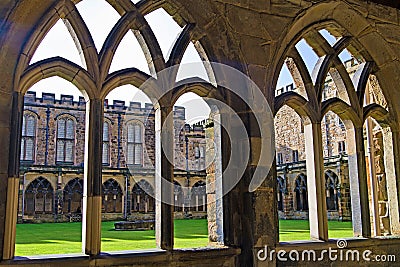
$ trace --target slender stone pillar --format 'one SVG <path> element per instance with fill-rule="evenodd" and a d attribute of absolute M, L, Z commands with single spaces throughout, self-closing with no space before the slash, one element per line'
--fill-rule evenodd
<path fill-rule="evenodd" d="M 396 235 L 400 234 L 399 209 L 399 201 L 398 194 L 399 190 L 398 183 L 399 178 L 396 174 L 396 164 L 394 156 L 394 148 L 400 137 L 398 132 L 392 132 L 389 127 L 385 127 L 387 128 L 383 128 L 383 144 L 385 172 L 387 181 L 386 182 L 388 186 L 386 187 L 389 206 L 390 230 L 392 234 Z"/>
<path fill-rule="evenodd" d="M 2 256 L 3 260 L 11 259 L 14 257 L 15 249 L 16 227 L 18 203 L 19 179 L 20 142 L 21 136 L 22 119 L 23 113 L 22 114 L 24 96 L 20 93 L 14 92 L 12 96 L 12 106 L 10 128 L 9 136 L 11 136 L 9 145 L 8 166 L 8 177 L 4 202 L 6 203 L 5 208 L 5 217 L 4 234 Z M 1 136 L 5 138 L 6 134 Z"/>
<path fill-rule="evenodd" d="M 327 210 L 326 207 L 326 198 L 324 176 L 323 152 L 322 147 L 322 132 L 320 123 L 310 123 L 305 125 L 304 126 L 305 145 L 306 157 L 307 179 L 307 185 L 309 209 L 310 235 L 311 239 L 324 240 L 328 240 Z"/>
<path fill-rule="evenodd" d="M 371 237 L 370 211 L 369 208 L 368 189 L 364 146 L 363 131 L 363 127 L 346 127 L 346 135 L 348 147 L 347 151 L 348 155 L 349 177 L 350 185 L 351 203 L 353 232 L 354 236 Z"/>
<path fill-rule="evenodd" d="M 102 183 L 102 149 L 103 127 L 103 121 L 104 103 L 99 99 L 92 99 L 87 104 L 86 118 L 85 147 L 84 176 L 83 208 L 82 233 L 82 244 L 84 252 L 89 255 L 99 255 L 101 248 L 101 215 L 102 199 L 101 195 Z"/>
<path fill-rule="evenodd" d="M 222 244 L 223 242 L 223 217 L 222 194 L 222 181 L 221 134 L 220 126 L 214 122 L 214 126 L 205 129 L 206 141 L 206 171 L 207 175 L 206 179 L 207 209 L 208 229 L 209 245 Z M 212 120 L 216 121 L 218 115 L 214 115 Z"/>
<path fill-rule="evenodd" d="M 156 168 L 155 176 L 156 214 L 156 239 L 157 247 L 162 249 L 169 250 L 173 249 L 173 199 L 173 182 L 174 178 L 173 169 L 173 148 L 174 140 L 172 107 L 157 107 L 155 111 L 155 125 L 156 147 L 155 152 L 156 158 L 155 162 Z"/>

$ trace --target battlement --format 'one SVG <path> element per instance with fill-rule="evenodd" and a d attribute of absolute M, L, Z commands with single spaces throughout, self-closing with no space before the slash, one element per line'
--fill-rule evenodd
<path fill-rule="evenodd" d="M 42 97 L 37 97 L 36 92 L 32 91 L 28 91 L 24 97 L 24 103 L 32 105 L 36 104 L 41 105 L 45 104 L 58 106 L 60 105 L 70 107 L 80 108 L 86 106 L 86 102 L 83 96 L 79 96 L 78 101 L 75 101 L 73 95 L 67 95 L 61 94 L 60 99 L 56 99 L 55 94 L 51 93 L 42 93 Z M 154 107 L 152 103 L 148 103 L 136 102 L 129 102 L 129 105 L 126 105 L 126 102 L 122 100 L 113 100 L 111 105 L 107 98 L 104 102 L 104 107 L 106 112 L 117 111 L 133 112 L 144 113 L 149 113 L 153 111 Z M 174 118 L 185 120 L 185 108 L 180 106 L 174 106 Z"/>

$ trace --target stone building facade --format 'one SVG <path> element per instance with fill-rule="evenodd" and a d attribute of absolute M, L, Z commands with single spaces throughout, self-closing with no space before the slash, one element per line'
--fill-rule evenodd
<path fill-rule="evenodd" d="M 21 147 L 21 179 L 19 203 L 19 217 L 21 221 L 63 221 L 80 219 L 82 201 L 85 148 L 85 123 L 86 103 L 81 96 L 77 102 L 69 95 L 61 95 L 61 99 L 55 99 L 55 94 L 43 93 L 41 98 L 36 97 L 35 92 L 28 92 L 25 97 L 24 106 L 23 129 Z M 154 218 L 155 205 L 154 196 L 155 125 L 153 105 L 146 103 L 144 107 L 138 102 L 132 102 L 126 107 L 124 101 L 114 100 L 111 105 L 106 99 L 104 106 L 102 192 L 102 205 L 103 219 L 123 219 Z M 189 211 L 193 217 L 206 217 L 205 168 L 205 132 L 202 122 L 192 125 L 185 124 L 185 108 L 176 106 L 174 110 L 174 134 L 175 200 L 175 216 L 181 217 Z"/>
<path fill-rule="evenodd" d="M 276 114 L 274 123 L 275 127 L 277 174 L 277 187 L 278 213 L 280 219 L 308 219 L 308 204 L 304 124 L 303 118 L 288 106 L 283 106 Z M 324 162 L 324 179 L 326 194 L 327 216 L 329 220 L 351 221 L 352 217 L 351 210 L 349 171 L 347 150 L 346 129 L 345 123 L 333 111 L 328 111 L 324 116 L 321 122 L 321 127 Z M 378 183 L 378 205 L 380 220 L 380 231 L 388 234 L 388 229 L 387 198 L 385 174 L 383 159 L 382 131 L 376 122 L 371 121 L 372 142 L 370 146 L 366 145 L 373 154 L 375 164 L 374 175 Z M 340 93 L 332 76 L 338 75 L 336 71 L 331 71 L 326 78 L 322 97 L 324 101 L 334 98 L 338 98 L 349 103 L 348 97 Z M 292 91 L 304 96 L 304 86 L 294 70 L 295 66 L 292 60 L 286 59 L 285 63 L 293 77 L 294 83 L 281 88 L 277 88 L 276 95 Z M 371 99 L 382 106 L 387 107 L 386 101 L 383 95 L 376 77 L 372 76 L 368 79 L 367 90 Z M 355 75 L 359 62 L 352 58 L 342 63 L 351 78 Z M 370 154 L 365 153 L 366 161 L 369 162 Z M 367 144 L 367 134 L 364 130 L 364 139 Z M 372 169 L 367 168 L 368 177 Z M 371 187 L 371 181 L 368 186 Z"/>

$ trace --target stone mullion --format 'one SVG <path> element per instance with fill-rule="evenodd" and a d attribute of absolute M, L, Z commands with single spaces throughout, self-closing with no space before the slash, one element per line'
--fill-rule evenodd
<path fill-rule="evenodd" d="M 19 185 L 20 181 L 19 176 L 20 148 L 21 132 L 23 112 L 23 103 L 24 97 L 22 93 L 14 92 L 12 96 L 12 104 L 10 128 L 10 141 L 8 161 L 8 177 L 6 191 L 6 201 L 4 236 L 3 242 L 2 259 L 5 260 L 14 258 L 15 248 L 16 229 L 17 217 L 18 201 Z"/>
<path fill-rule="evenodd" d="M 102 183 L 102 149 L 104 104 L 102 100 L 98 99 L 92 99 L 87 104 L 86 118 L 85 147 L 84 177 L 83 212 L 83 218 L 82 225 L 83 229 L 82 234 L 82 243 L 85 253 L 91 255 L 97 255 L 100 253 L 101 245 L 101 215 L 102 199 L 101 195 Z"/>
<path fill-rule="evenodd" d="M 346 130 L 346 134 L 348 142 L 348 162 L 349 174 L 350 192 L 351 204 L 352 218 L 353 232 L 354 236 L 370 237 L 371 235 L 370 213 L 369 206 L 368 190 L 366 168 L 366 163 L 365 159 L 363 127 L 354 127 Z"/>
<path fill-rule="evenodd" d="M 172 112 L 173 112 L 172 107 L 158 107 L 155 112 L 155 117 L 156 121 L 155 128 L 155 134 L 156 144 L 155 153 L 156 157 L 155 161 L 156 169 L 155 173 L 156 217 L 156 243 L 158 248 L 169 250 L 173 250 L 173 237 L 174 233 L 173 228 L 173 223 L 174 183 L 173 162 L 174 133 Z"/>
<path fill-rule="evenodd" d="M 310 236 L 312 239 L 323 240 L 328 240 L 327 210 L 326 205 L 326 198 L 324 174 L 323 149 L 322 148 L 322 135 L 321 124 L 312 122 L 304 126 L 304 127 L 306 158 L 307 178 L 307 186 L 308 196 L 309 212 L 310 232 Z"/>

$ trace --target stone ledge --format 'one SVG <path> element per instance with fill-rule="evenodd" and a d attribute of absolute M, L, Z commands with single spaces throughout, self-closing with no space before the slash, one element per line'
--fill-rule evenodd
<path fill-rule="evenodd" d="M 392 246 L 397 245 L 400 249 L 400 237 L 390 236 L 392 237 L 384 237 L 364 238 L 360 237 L 360 238 L 355 237 L 345 238 L 340 238 L 330 239 L 326 242 L 317 240 L 295 241 L 287 242 L 281 242 L 276 246 L 276 250 L 288 250 L 297 249 L 301 250 L 310 249 L 320 250 L 329 248 L 336 245 L 337 240 L 342 239 L 347 241 L 347 246 L 345 247 L 349 249 L 356 248 L 364 248 L 374 246 L 378 247 L 381 246 L 388 246 L 386 245 Z"/>
<path fill-rule="evenodd" d="M 189 266 L 202 261 L 202 266 L 233 266 L 234 258 L 241 253 L 239 248 L 233 248 L 223 247 L 221 248 L 206 248 L 180 249 L 169 251 L 158 249 L 135 251 L 122 251 L 106 253 L 102 253 L 97 256 L 90 256 L 82 254 L 75 254 L 22 257 L 17 257 L 13 260 L 1 261 L 0 266 L 36 266 L 57 267 L 66 266 L 70 267 L 81 266 L 182 266 Z"/>

